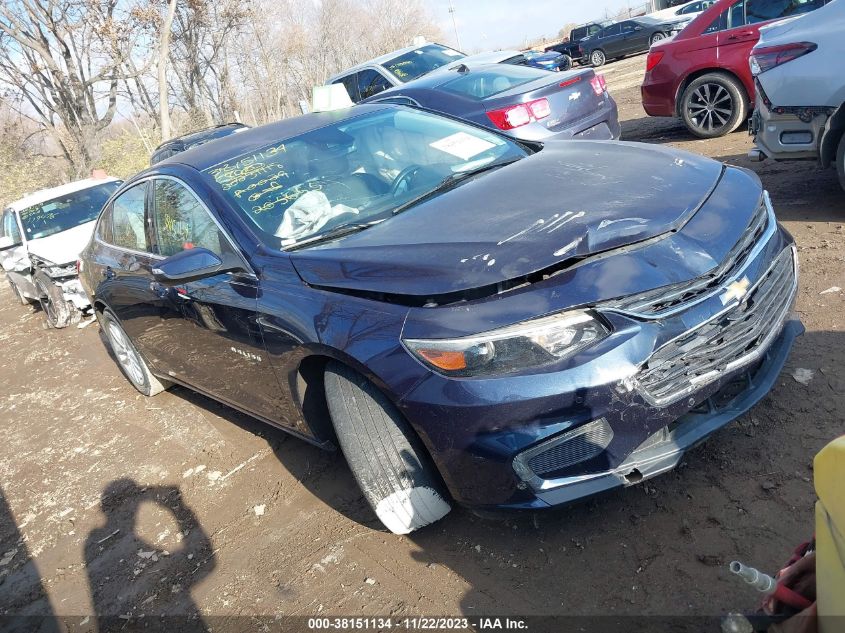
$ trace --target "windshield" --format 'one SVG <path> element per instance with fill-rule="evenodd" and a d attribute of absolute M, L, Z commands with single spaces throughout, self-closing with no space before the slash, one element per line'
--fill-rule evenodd
<path fill-rule="evenodd" d="M 49 236 L 95 220 L 103 206 L 111 195 L 120 185 L 120 181 L 112 181 L 100 185 L 74 192 L 19 210 L 19 216 L 28 241 Z"/>
<path fill-rule="evenodd" d="M 204 171 L 234 208 L 248 221 L 265 244 L 274 248 L 284 248 L 342 226 L 388 220 L 397 209 L 434 191 L 451 176 L 524 157 L 528 153 L 522 146 L 499 135 L 440 116 L 400 107 L 391 107 L 320 128 L 300 136 L 273 143 L 256 152 L 238 156 Z"/>
<path fill-rule="evenodd" d="M 439 45 L 427 45 L 416 49 L 385 62 L 383 66 L 402 82 L 407 82 L 415 79 L 444 65 L 466 56 L 462 53 Z"/>

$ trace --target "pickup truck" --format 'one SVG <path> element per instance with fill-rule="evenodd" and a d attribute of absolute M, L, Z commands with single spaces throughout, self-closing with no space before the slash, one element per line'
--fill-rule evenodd
<path fill-rule="evenodd" d="M 555 45 L 547 47 L 544 51 L 549 52 L 554 51 L 569 56 L 573 61 L 577 62 L 581 59 L 582 55 L 580 47 L 580 43 L 586 38 L 596 34 L 605 26 L 612 24 L 612 21 L 605 21 L 601 22 L 587 23 L 573 29 L 570 33 L 569 39 Z"/>

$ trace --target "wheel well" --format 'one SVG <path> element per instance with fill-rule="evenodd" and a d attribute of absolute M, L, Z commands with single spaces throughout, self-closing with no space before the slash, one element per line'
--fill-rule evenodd
<path fill-rule="evenodd" d="M 747 101 L 750 103 L 750 98 L 743 82 L 736 74 L 724 69 L 718 68 L 705 68 L 690 73 L 680 84 L 676 94 L 675 105 L 676 115 L 681 118 L 682 114 L 681 99 L 687 87 L 698 78 L 710 74 L 717 74 L 726 76 L 736 81 L 745 95 Z"/>
<path fill-rule="evenodd" d="M 827 123 L 825 131 L 821 141 L 820 152 L 820 160 L 822 167 L 827 167 L 836 159 L 836 154 L 840 139 L 845 131 L 845 103 L 836 110 Z"/>
<path fill-rule="evenodd" d="M 327 356 L 309 356 L 302 360 L 297 371 L 295 390 L 305 422 L 312 431 L 318 440 L 329 441 L 337 446 L 337 441 L 327 405 L 325 392 L 324 377 L 326 365 L 334 359 Z"/>

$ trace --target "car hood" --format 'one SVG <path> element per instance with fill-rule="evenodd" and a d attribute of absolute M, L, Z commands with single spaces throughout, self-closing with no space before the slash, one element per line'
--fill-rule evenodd
<path fill-rule="evenodd" d="M 291 253 L 291 261 L 304 281 L 312 285 L 348 291 L 383 293 L 421 298 L 433 297 L 493 286 L 551 269 L 563 268 L 580 258 L 665 234 L 681 227 L 706 199 L 721 177 L 722 165 L 716 161 L 679 151 L 633 143 L 569 141 L 547 143 L 543 150 L 515 163 L 481 175 L 366 230 L 322 245 Z"/>
<path fill-rule="evenodd" d="M 95 224 L 95 220 L 46 237 L 34 239 L 27 242 L 27 248 L 30 253 L 55 264 L 64 264 L 76 261 L 91 238 Z"/>

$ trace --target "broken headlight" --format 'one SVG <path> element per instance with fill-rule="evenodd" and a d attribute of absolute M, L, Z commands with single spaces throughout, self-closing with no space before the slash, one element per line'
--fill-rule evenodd
<path fill-rule="evenodd" d="M 589 312 L 578 311 L 558 314 L 522 322 L 503 328 L 471 336 L 451 339 L 406 339 L 402 341 L 410 352 L 425 364 L 442 375 L 469 377 L 502 375 L 528 368 L 540 367 L 563 360 L 608 336 L 610 332 L 597 316 Z"/>

